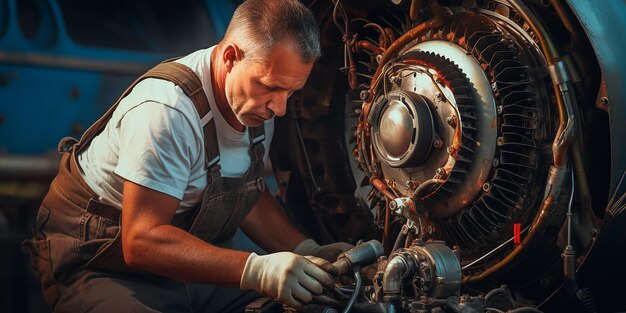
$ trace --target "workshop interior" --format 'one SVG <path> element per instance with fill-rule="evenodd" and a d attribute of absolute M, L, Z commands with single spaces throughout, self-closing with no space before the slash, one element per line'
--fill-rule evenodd
<path fill-rule="evenodd" d="M 294 223 L 319 243 L 344 241 L 357 245 L 334 262 L 340 274 L 353 280 L 315 298 L 299 312 L 626 312 L 626 180 L 626 93 L 626 43 L 626 2 L 619 0 L 302 0 L 313 12 L 320 28 L 322 56 L 316 63 L 304 88 L 290 98 L 286 116 L 277 119 L 270 153 L 273 169 L 268 171 L 273 191 Z M 211 46 L 220 40 L 238 1 L 223 0 L 136 1 L 0 0 L 0 275 L 0 312 L 47 312 L 22 241 L 30 236 L 34 215 L 58 167 L 57 143 L 65 136 L 79 137 L 115 100 L 129 83 L 160 61 Z M 294 312 L 268 299 L 249 307 L 249 312 Z"/>

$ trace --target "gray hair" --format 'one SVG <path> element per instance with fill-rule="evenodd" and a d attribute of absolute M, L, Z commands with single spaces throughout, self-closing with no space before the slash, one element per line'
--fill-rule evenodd
<path fill-rule="evenodd" d="M 286 41 L 299 54 L 300 62 L 309 63 L 316 61 L 321 56 L 319 30 L 312 12 L 298 0 L 246 0 L 236 8 L 225 34 L 224 40 L 236 43 L 244 53 L 244 59 L 253 60 L 263 60 L 276 42 Z"/>

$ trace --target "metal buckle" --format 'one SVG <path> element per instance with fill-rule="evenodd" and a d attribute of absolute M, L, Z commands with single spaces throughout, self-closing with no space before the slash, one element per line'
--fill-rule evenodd
<path fill-rule="evenodd" d="M 264 192 L 265 191 L 265 187 L 264 178 L 262 177 L 258 177 L 256 181 L 257 186 L 257 190 L 260 192 Z"/>

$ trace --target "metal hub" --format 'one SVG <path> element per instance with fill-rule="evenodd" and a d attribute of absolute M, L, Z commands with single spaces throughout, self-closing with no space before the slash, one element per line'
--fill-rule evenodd
<path fill-rule="evenodd" d="M 421 164 L 428 155 L 433 144 L 434 127 L 432 113 L 425 99 L 414 93 L 397 90 L 389 93 L 381 98 L 372 117 L 374 128 L 373 140 L 376 151 L 391 167 L 414 166 Z"/>

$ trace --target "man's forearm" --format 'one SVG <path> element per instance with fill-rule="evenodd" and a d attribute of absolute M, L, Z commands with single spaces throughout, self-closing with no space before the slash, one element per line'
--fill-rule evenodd
<path fill-rule="evenodd" d="M 256 243 L 268 252 L 288 251 L 292 251 L 296 246 L 307 238 L 293 225 L 276 200 L 270 192 L 266 190 L 240 225 L 243 231 Z"/>
<path fill-rule="evenodd" d="M 247 259 L 250 253 L 222 248 L 209 244 L 174 226 L 168 225 L 161 225 L 146 233 L 127 242 L 129 247 L 124 247 L 124 257 L 129 266 L 137 269 L 143 270 L 185 282 L 218 284 L 239 287 L 240 279 Z"/>

